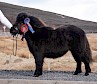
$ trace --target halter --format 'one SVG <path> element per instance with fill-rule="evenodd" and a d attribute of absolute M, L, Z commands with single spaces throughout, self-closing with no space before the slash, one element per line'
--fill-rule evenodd
<path fill-rule="evenodd" d="M 29 22 L 30 22 L 30 19 L 29 18 L 25 18 L 24 20 L 24 24 L 21 25 L 20 29 L 23 34 L 22 39 L 21 38 L 22 42 L 25 37 L 25 33 L 29 30 L 28 29 L 32 32 L 32 34 L 35 32 Z"/>
<path fill-rule="evenodd" d="M 21 28 L 20 29 L 23 34 L 25 34 L 28 30 L 28 26 L 25 24 L 21 25 Z"/>

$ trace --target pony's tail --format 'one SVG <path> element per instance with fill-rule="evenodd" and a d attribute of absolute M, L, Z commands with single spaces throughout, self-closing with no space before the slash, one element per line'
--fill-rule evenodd
<path fill-rule="evenodd" d="M 85 34 L 85 55 L 87 59 L 87 62 L 90 63 L 94 60 L 92 60 L 92 55 L 89 43 L 87 38 Z"/>

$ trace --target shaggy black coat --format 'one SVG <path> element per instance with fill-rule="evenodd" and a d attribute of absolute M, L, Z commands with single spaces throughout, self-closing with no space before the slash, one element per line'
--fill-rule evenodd
<path fill-rule="evenodd" d="M 35 33 L 32 34 L 29 30 L 25 33 L 25 38 L 27 42 L 28 47 L 30 51 L 33 55 L 35 59 L 36 66 L 36 70 L 35 71 L 34 76 L 37 77 L 41 75 L 42 75 L 42 71 L 43 63 L 45 57 L 50 58 L 57 58 L 62 56 L 68 52 L 69 50 L 72 54 L 72 55 L 74 58 L 77 64 L 76 69 L 74 73 L 74 75 L 78 75 L 77 74 L 82 72 L 81 67 L 81 63 L 82 61 L 85 65 L 86 72 L 85 73 L 86 77 L 91 71 L 91 69 L 89 64 L 92 60 L 91 52 L 87 38 L 85 32 L 81 29 L 73 25 L 65 25 L 61 27 L 54 30 L 53 28 L 49 27 L 48 27 L 39 19 L 33 16 L 28 16 L 28 15 L 24 13 L 20 13 L 17 17 L 15 24 L 13 26 L 10 30 L 11 34 L 16 35 L 18 32 L 18 34 L 22 34 L 21 30 L 20 32 L 20 27 L 23 23 L 24 25 L 24 19 L 26 18 L 30 18 L 30 23 L 33 28 L 35 32 Z"/>

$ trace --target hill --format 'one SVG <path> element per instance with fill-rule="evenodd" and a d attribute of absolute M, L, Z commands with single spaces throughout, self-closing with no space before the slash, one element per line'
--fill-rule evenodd
<path fill-rule="evenodd" d="M 69 24 L 77 26 L 81 28 L 86 32 L 97 32 L 97 23 L 96 22 L 86 21 L 71 17 L 55 13 L 45 11 L 37 9 L 24 7 L 10 4 L 6 3 L 0 2 L 0 10 L 2 10 L 5 16 L 13 23 L 15 22 L 15 19 L 18 14 L 18 13 L 22 12 L 26 12 L 27 14 L 35 16 L 43 20 L 48 26 L 53 26 L 51 27 L 58 28 L 56 27 L 60 26 L 64 25 Z M 2 29 L 2 25 L 0 22 L 0 29 Z"/>

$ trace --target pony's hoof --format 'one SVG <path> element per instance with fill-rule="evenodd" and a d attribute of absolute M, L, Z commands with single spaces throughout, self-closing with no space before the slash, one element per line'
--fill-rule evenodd
<path fill-rule="evenodd" d="M 88 76 L 89 74 L 90 73 L 85 73 L 85 76 Z"/>
<path fill-rule="evenodd" d="M 75 71 L 73 75 L 78 75 L 77 71 L 76 73 Z"/>
<path fill-rule="evenodd" d="M 36 74 L 34 74 L 33 77 L 38 77 L 42 75 Z"/>
<path fill-rule="evenodd" d="M 77 75 L 83 71 L 75 71 L 73 75 Z"/>
<path fill-rule="evenodd" d="M 33 77 L 38 77 L 42 75 L 42 72 L 36 70 L 34 73 Z"/>
<path fill-rule="evenodd" d="M 39 72 L 35 72 L 33 76 L 34 77 L 38 77 L 42 75 L 43 74 Z"/>

